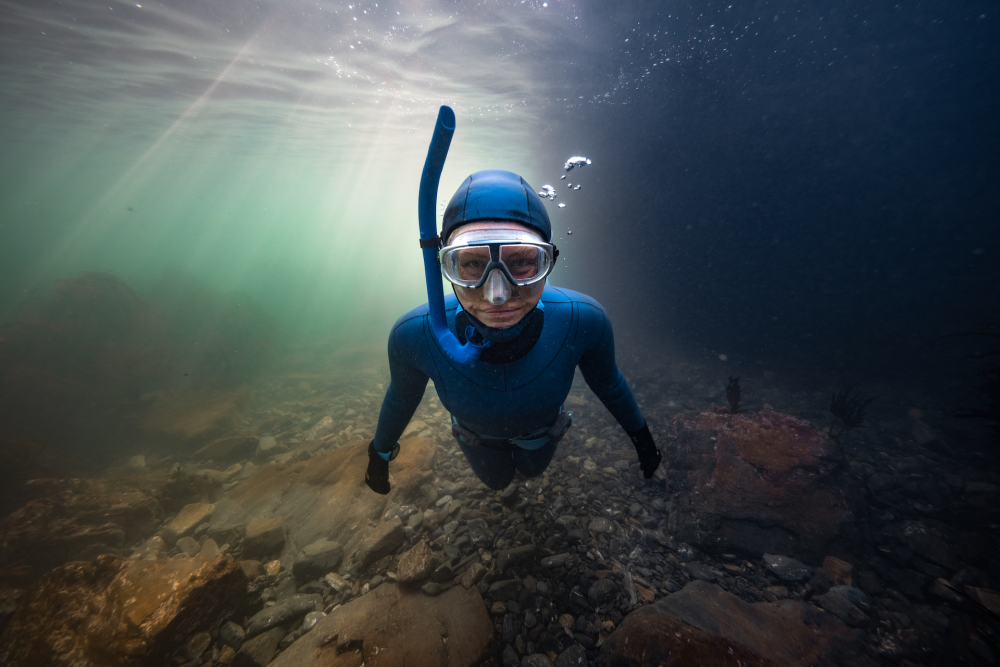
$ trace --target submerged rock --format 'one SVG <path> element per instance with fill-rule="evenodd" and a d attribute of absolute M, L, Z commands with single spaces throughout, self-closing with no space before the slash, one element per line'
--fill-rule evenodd
<path fill-rule="evenodd" d="M 842 464 L 837 443 L 803 420 L 769 410 L 748 414 L 732 414 L 722 408 L 701 413 L 687 412 L 675 418 L 661 446 L 672 470 L 677 472 L 676 496 L 667 526 L 678 539 L 704 549 L 740 551 L 759 554 L 780 553 L 818 559 L 828 552 L 830 544 L 855 537 L 855 514 L 863 508 L 863 493 Z"/>
<path fill-rule="evenodd" d="M 694 580 L 680 591 L 631 613 L 602 645 L 598 664 L 606 667 L 627 665 L 676 664 L 734 665 L 739 661 L 748 666 L 806 667 L 812 665 L 851 665 L 865 667 L 874 665 L 865 651 L 862 632 L 848 628 L 833 616 L 809 604 L 788 600 L 772 603 L 748 603 L 712 584 Z"/>
<path fill-rule="evenodd" d="M 12 667 L 36 667 L 40 665 L 83 667 L 129 667 L 143 665 L 149 660 L 166 656 L 179 649 L 193 633 L 206 629 L 218 621 L 242 614 L 252 609 L 253 595 L 248 592 L 249 583 L 238 562 L 228 557 L 213 559 L 132 560 L 105 554 L 91 562 L 74 562 L 54 570 L 42 578 L 28 593 L 0 639 L 0 663 Z"/>
<path fill-rule="evenodd" d="M 410 667 L 470 667 L 482 665 L 497 655 L 493 626 L 477 589 L 455 586 L 435 597 L 394 584 L 387 583 L 331 612 L 272 662 L 271 667 L 330 667 L 342 665 L 406 665 Z"/>
<path fill-rule="evenodd" d="M 239 524 L 249 525 L 257 517 L 282 517 L 286 528 L 285 542 L 278 556 L 289 569 L 297 559 L 302 548 L 324 538 L 337 541 L 343 554 L 351 554 L 374 528 L 388 507 L 407 504 L 423 495 L 421 488 L 433 478 L 433 466 L 436 449 L 434 442 L 426 437 L 402 441 L 399 457 L 389 466 L 392 490 L 388 496 L 376 494 L 365 485 L 364 476 L 368 461 L 366 441 L 359 441 L 287 467 L 276 465 L 264 466 L 217 501 L 208 533 Z"/>

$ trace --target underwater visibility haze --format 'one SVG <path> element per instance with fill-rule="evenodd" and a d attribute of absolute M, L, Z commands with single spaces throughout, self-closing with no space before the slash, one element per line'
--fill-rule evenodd
<path fill-rule="evenodd" d="M 354 656 L 368 664 L 655 664 L 653 656 L 763 664 L 991 665 L 1000 657 L 999 431 L 1000 411 L 1000 22 L 996 2 L 624 2 L 501 0 L 59 2 L 0 0 L 0 658 L 5 665 L 335 665 Z M 440 106 L 455 110 L 455 130 L 435 205 L 438 229 L 452 193 L 474 171 L 502 168 L 520 176 L 542 200 L 559 254 L 547 283 L 599 301 L 614 327 L 614 353 L 648 430 L 640 436 L 593 381 L 577 373 L 564 407 L 574 418 L 544 472 L 492 489 L 470 468 L 442 380 L 430 384 L 406 430 L 385 497 L 364 485 L 368 454 L 391 377 L 386 343 L 397 318 L 427 301 L 417 217 L 418 187 Z M 148 615 L 127 628 L 108 615 L 81 627 L 76 608 L 114 609 L 125 579 L 181 616 Z M 762 623 L 773 640 L 750 640 L 742 630 Z M 386 607 L 400 610 L 396 626 L 374 621 Z M 799 616 L 822 631 L 814 645 Z M 56 602 L 71 588 L 80 607 Z"/>

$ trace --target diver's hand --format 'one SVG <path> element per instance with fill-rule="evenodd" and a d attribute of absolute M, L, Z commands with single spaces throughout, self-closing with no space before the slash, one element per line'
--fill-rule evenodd
<path fill-rule="evenodd" d="M 645 479 L 651 479 L 662 459 L 660 452 L 656 446 L 646 423 L 642 428 L 636 431 L 628 432 L 628 434 L 633 443 L 637 452 L 641 468 Z"/>
<path fill-rule="evenodd" d="M 365 475 L 365 482 L 374 492 L 384 495 L 389 493 L 390 489 L 388 474 L 389 462 L 385 460 L 374 450 L 373 441 L 369 443 L 368 452 L 369 461 Z"/>

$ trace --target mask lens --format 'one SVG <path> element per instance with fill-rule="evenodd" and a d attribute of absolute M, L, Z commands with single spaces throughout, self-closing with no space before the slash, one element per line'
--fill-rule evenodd
<path fill-rule="evenodd" d="M 452 266 L 452 274 L 461 281 L 477 282 L 481 279 L 490 259 L 489 249 L 485 247 L 474 247 L 472 248 L 462 248 L 448 253 Z"/>
<path fill-rule="evenodd" d="M 501 259 L 514 279 L 519 282 L 531 280 L 544 271 L 545 261 L 545 254 L 540 247 L 528 245 L 503 245 L 501 249 Z"/>

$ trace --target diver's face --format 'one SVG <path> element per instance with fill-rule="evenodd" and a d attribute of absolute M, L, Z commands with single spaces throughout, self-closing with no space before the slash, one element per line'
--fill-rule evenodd
<path fill-rule="evenodd" d="M 544 280 L 528 286 L 510 286 L 511 295 L 503 304 L 493 305 L 488 301 L 485 294 L 487 287 L 468 288 L 452 285 L 457 297 L 462 306 L 468 313 L 487 326 L 493 328 L 507 328 L 515 325 L 536 307 L 541 297 L 545 281 Z M 541 241 L 545 241 L 536 232 L 522 225 L 507 221 L 482 221 L 461 226 L 450 238 L 454 238 L 459 232 L 483 230 L 497 231 L 508 230 L 529 231 Z"/>

